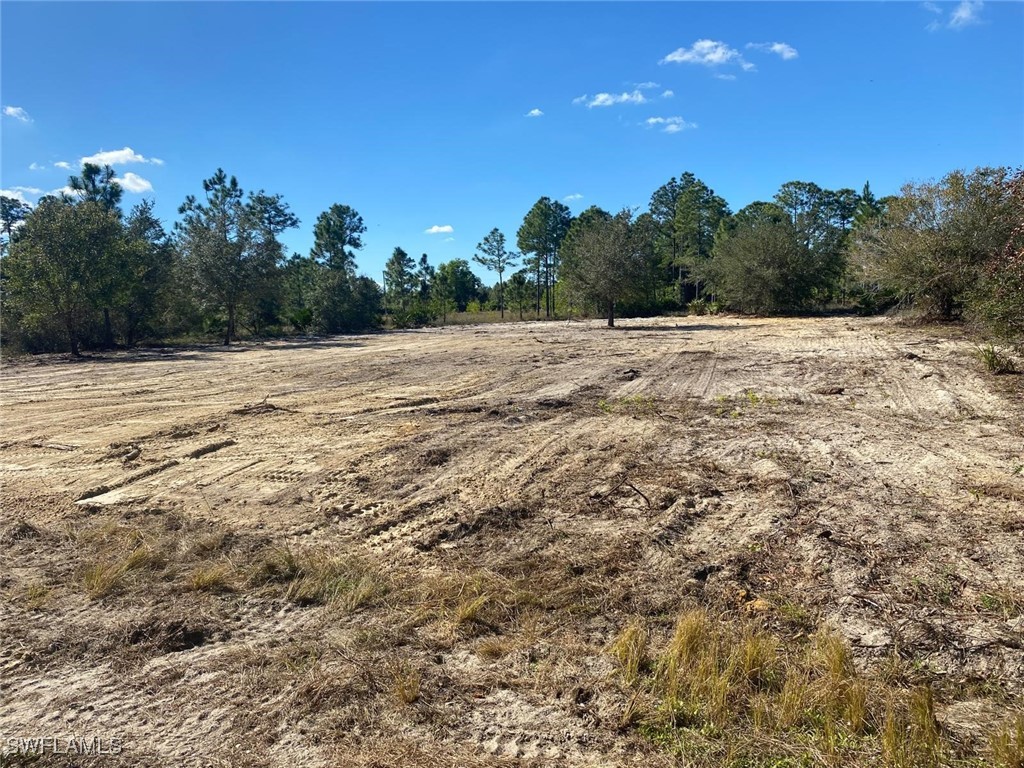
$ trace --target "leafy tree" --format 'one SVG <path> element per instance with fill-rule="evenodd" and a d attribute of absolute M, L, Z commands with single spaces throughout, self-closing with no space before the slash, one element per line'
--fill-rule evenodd
<path fill-rule="evenodd" d="M 314 243 L 309 256 L 314 265 L 311 269 L 314 286 L 312 302 L 314 308 L 312 313 L 321 328 L 329 334 L 352 329 L 350 317 L 354 295 L 353 291 L 356 265 L 354 251 L 362 248 L 361 235 L 365 233 L 366 227 L 360 215 L 348 205 L 335 204 L 319 215 L 314 228 Z M 291 315 L 300 321 L 306 320 L 305 312 Z"/>
<path fill-rule="evenodd" d="M 102 257 L 94 264 L 93 301 L 103 312 L 104 346 L 111 348 L 114 344 L 111 310 L 116 296 L 123 288 L 122 284 L 126 274 L 126 265 L 119 262 L 125 252 L 113 241 L 98 250 Z M 119 207 L 123 194 L 123 188 L 117 183 L 113 167 L 88 163 L 83 166 L 80 176 L 69 176 L 68 186 L 78 194 L 65 195 L 65 199 L 70 203 L 89 202 L 98 204 L 120 216 L 121 212 Z"/>
<path fill-rule="evenodd" d="M 385 265 L 385 288 L 388 306 L 392 313 L 403 312 L 408 309 L 411 300 L 418 287 L 415 275 L 415 262 L 402 248 L 396 247 Z"/>
<path fill-rule="evenodd" d="M 116 182 L 114 169 L 109 165 L 101 167 L 95 164 L 87 163 L 82 167 L 80 176 L 70 176 L 68 186 L 79 194 L 68 197 L 73 200 L 79 200 L 85 202 L 95 202 L 120 215 L 119 207 L 123 194 L 123 188 Z"/>
<path fill-rule="evenodd" d="M 803 245 L 807 248 L 822 278 L 815 287 L 815 298 L 821 303 L 827 301 L 837 289 L 846 270 L 847 239 L 860 197 L 853 189 L 828 190 L 808 182 L 795 181 L 783 184 L 775 198 L 775 203 L 786 212 Z"/>
<path fill-rule="evenodd" d="M 219 168 L 214 175 L 203 182 L 205 201 L 201 203 L 191 194 L 178 210 L 184 217 L 178 225 L 178 242 L 185 259 L 190 266 L 200 291 L 215 305 L 226 310 L 225 344 L 230 344 L 234 336 L 239 309 L 252 302 L 261 292 L 283 254 L 283 247 L 277 238 L 284 230 L 298 226 L 299 222 L 279 195 L 269 195 L 261 191 L 245 196 L 235 177 L 229 177 Z"/>
<path fill-rule="evenodd" d="M 884 214 L 874 223 L 858 229 L 853 249 L 854 257 L 868 279 L 874 279 L 901 299 L 938 318 L 951 319 L 961 315 L 988 262 L 1004 250 L 1013 233 L 1015 218 L 1015 202 L 1007 168 L 978 168 L 971 172 L 954 171 L 937 182 L 905 185 L 899 196 L 889 200 Z"/>
<path fill-rule="evenodd" d="M 679 275 L 695 285 L 696 295 L 700 296 L 700 280 L 697 276 L 702 265 L 710 259 L 716 233 L 720 223 L 729 215 L 729 209 L 724 199 L 714 193 L 712 189 L 691 173 L 684 173 L 681 179 L 672 222 L 675 258 L 673 265 L 679 268 Z"/>
<path fill-rule="evenodd" d="M 165 294 L 173 278 L 175 255 L 173 245 L 159 220 L 153 213 L 154 202 L 147 200 L 135 205 L 124 222 L 116 293 L 114 305 L 122 319 L 122 333 L 127 346 L 133 346 L 143 331 L 152 330 L 152 321 L 163 308 Z"/>
<path fill-rule="evenodd" d="M 442 325 L 446 324 L 448 315 L 456 311 L 455 296 L 455 289 L 448 270 L 438 268 L 431 286 L 431 303 L 433 317 L 442 317 Z"/>
<path fill-rule="evenodd" d="M 1008 204 L 1005 209 L 1009 219 L 1004 225 L 1011 228 L 1007 241 L 1003 248 L 989 259 L 982 269 L 981 279 L 971 295 L 973 312 L 999 336 L 1019 345 L 1024 343 L 1024 170 L 1019 169 L 1004 182 Z"/>
<path fill-rule="evenodd" d="M 463 259 L 455 259 L 441 264 L 437 268 L 435 279 L 446 279 L 451 287 L 453 300 L 458 312 L 465 312 L 470 302 L 479 300 L 482 292 L 482 283 L 472 271 L 467 261 Z"/>
<path fill-rule="evenodd" d="M 504 289 L 503 272 L 515 265 L 515 259 L 519 256 L 515 252 L 506 250 L 505 243 L 505 236 L 497 228 L 493 228 L 483 241 L 477 245 L 478 255 L 473 256 L 473 260 L 491 271 L 497 272 L 499 279 L 498 304 L 502 319 L 504 318 Z"/>
<path fill-rule="evenodd" d="M 359 250 L 363 247 L 361 237 L 366 231 L 366 227 L 361 216 L 348 205 L 335 204 L 319 215 L 314 226 L 314 244 L 311 251 L 311 258 L 333 270 L 354 274 L 356 265 L 354 251 Z"/>
<path fill-rule="evenodd" d="M 14 198 L 3 195 L 0 198 L 0 232 L 4 239 L 0 243 L 0 256 L 5 255 L 16 230 L 32 211 L 31 205 Z"/>
<path fill-rule="evenodd" d="M 884 205 L 872 192 L 869 182 L 865 182 L 863 189 L 857 202 L 853 217 L 852 227 L 862 227 L 872 223 L 884 212 Z"/>
<path fill-rule="evenodd" d="M 90 201 L 74 205 L 57 198 L 49 197 L 43 199 L 27 220 L 4 262 L 4 281 L 9 301 L 14 303 L 22 317 L 45 320 L 47 315 L 59 321 L 72 355 L 80 355 L 83 336 L 92 316 L 97 288 L 96 265 L 105 259 L 107 248 L 121 236 L 121 224 L 116 214 L 101 203 Z"/>
<path fill-rule="evenodd" d="M 316 317 L 323 312 L 324 304 L 321 300 L 321 288 L 319 281 L 326 268 L 310 257 L 302 256 L 295 254 L 285 263 L 280 272 L 283 290 L 284 318 L 297 330 L 304 333 L 317 321 Z M 320 318 L 325 326 L 329 323 Z"/>
<path fill-rule="evenodd" d="M 535 271 L 536 289 L 536 313 L 540 314 L 541 292 L 544 288 L 546 316 L 551 317 L 552 304 L 550 286 L 557 275 L 559 252 L 560 247 L 572 220 L 571 212 L 568 207 L 547 197 L 541 197 L 526 215 L 517 233 L 517 246 L 520 252 L 534 254 L 528 263 Z"/>
<path fill-rule="evenodd" d="M 563 250 L 562 270 L 565 281 L 586 300 L 594 303 L 606 311 L 608 327 L 613 327 L 616 303 L 637 295 L 644 283 L 647 266 L 642 248 L 633 232 L 631 211 L 624 209 L 614 216 L 595 216 L 589 225 L 579 228 Z"/>
<path fill-rule="evenodd" d="M 529 305 L 533 290 L 527 270 L 523 269 L 516 272 L 511 275 L 506 287 L 506 296 L 512 307 L 518 310 L 520 320 L 524 319 L 523 315 L 525 310 Z"/>
<path fill-rule="evenodd" d="M 787 211 L 775 203 L 755 202 L 742 209 L 719 230 L 711 259 L 702 274 L 711 284 L 719 298 L 728 305 L 743 312 L 764 313 L 799 310 L 805 307 L 813 300 L 816 288 L 830 278 L 818 271 L 814 255 Z"/>
<path fill-rule="evenodd" d="M 431 284 L 434 278 L 435 270 L 429 263 L 427 254 L 423 253 L 420 258 L 418 268 L 416 274 L 416 279 L 419 285 L 419 298 L 421 302 L 429 302 L 431 294 Z"/>
<path fill-rule="evenodd" d="M 675 223 L 676 207 L 681 191 L 680 183 L 673 177 L 653 193 L 649 205 L 649 212 L 655 227 L 655 234 L 653 246 L 661 267 L 671 274 L 674 270 L 677 299 L 682 302 L 683 265 L 679 257 L 679 245 L 676 235 Z"/>

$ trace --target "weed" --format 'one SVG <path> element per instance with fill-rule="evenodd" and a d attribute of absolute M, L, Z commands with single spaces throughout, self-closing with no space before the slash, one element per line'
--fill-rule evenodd
<path fill-rule="evenodd" d="M 1018 714 L 1013 719 L 997 730 L 990 740 L 989 749 L 994 768 L 1024 768 L 1024 714 Z"/>
<path fill-rule="evenodd" d="M 44 584 L 38 583 L 27 585 L 25 592 L 25 605 L 28 610 L 33 610 L 42 608 L 49 602 L 52 596 L 52 590 Z"/>
<path fill-rule="evenodd" d="M 623 682 L 627 685 L 633 685 L 647 665 L 647 648 L 649 637 L 649 633 L 645 624 L 642 619 L 634 619 L 622 632 L 611 646 L 611 652 L 618 659 Z"/>
<path fill-rule="evenodd" d="M 991 344 L 978 348 L 977 355 L 988 371 L 993 374 L 997 375 L 1017 373 L 1017 369 L 1013 358 L 1007 354 L 1002 352 Z"/>
<path fill-rule="evenodd" d="M 422 676 L 420 671 L 407 662 L 403 662 L 395 668 L 392 674 L 393 680 L 393 691 L 400 702 L 406 705 L 411 705 L 420 699 L 421 693 Z"/>
<path fill-rule="evenodd" d="M 979 601 L 979 607 L 985 611 L 1002 615 L 1004 619 L 1008 620 L 1024 614 L 1024 598 L 1016 591 L 1009 587 L 998 587 L 980 596 Z"/>
<path fill-rule="evenodd" d="M 635 395 L 626 397 L 613 401 L 609 401 L 602 399 L 598 401 L 598 408 L 604 413 L 609 415 L 617 413 L 623 413 L 635 417 L 656 415 L 658 410 L 655 400 L 652 396 Z"/>

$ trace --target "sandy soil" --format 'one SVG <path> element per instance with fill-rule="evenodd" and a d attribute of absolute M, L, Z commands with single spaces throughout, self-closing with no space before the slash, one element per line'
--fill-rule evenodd
<path fill-rule="evenodd" d="M 632 615 L 667 621 L 687 600 L 765 616 L 782 628 L 828 622 L 851 643 L 861 666 L 902 657 L 942 689 L 941 719 L 963 734 L 1020 705 L 1024 680 L 1024 408 L 1019 377 L 990 377 L 972 355 L 972 344 L 944 331 L 907 328 L 883 319 L 759 319 L 715 317 L 623 321 L 612 331 L 593 323 L 507 324 L 185 350 L 148 351 L 75 361 L 52 357 L 9 363 L 3 370 L 0 517 L 0 737 L 98 735 L 123 739 L 124 753 L 96 764 L 437 765 L 655 765 L 664 758 L 634 732 L 617 727 L 626 696 L 614 683 L 608 645 Z M 126 528 L 170 541 L 220 532 L 218 557 L 237 571 L 266 547 L 313 548 L 357 557 L 390 586 L 383 597 L 350 606 L 300 604 L 259 588 L 183 589 L 186 559 L 96 597 L 83 586 L 84 570 L 106 555 L 99 544 Z M 452 620 L 444 588 L 478 579 L 485 594 L 535 587 L 531 607 L 489 622 Z M 419 689 L 406 703 L 391 691 L 408 677 Z"/>

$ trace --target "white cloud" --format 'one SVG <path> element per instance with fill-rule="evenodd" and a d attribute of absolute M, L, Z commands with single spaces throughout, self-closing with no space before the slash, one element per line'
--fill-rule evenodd
<path fill-rule="evenodd" d="M 562 199 L 567 202 L 578 200 L 583 198 L 583 195 L 578 193 L 568 195 Z"/>
<path fill-rule="evenodd" d="M 533 108 L 524 116 L 533 118 L 542 116 L 544 115 L 543 111 L 538 108 Z"/>
<path fill-rule="evenodd" d="M 454 229 L 451 225 L 434 225 L 424 231 L 425 234 L 446 234 L 453 233 Z"/>
<path fill-rule="evenodd" d="M 117 165 L 135 163 L 150 163 L 162 165 L 164 161 L 154 158 L 150 159 L 145 157 L 126 146 L 122 149 L 110 151 L 101 151 L 89 156 L 80 158 L 80 164 L 83 165 L 89 163 L 102 166 L 109 165 Z"/>
<path fill-rule="evenodd" d="M 129 192 L 138 194 L 153 191 L 151 182 L 131 172 L 126 172 L 123 177 L 118 177 L 113 180 Z"/>
<path fill-rule="evenodd" d="M 28 168 L 31 171 L 37 171 L 44 170 L 46 167 L 35 162 L 31 162 Z"/>
<path fill-rule="evenodd" d="M 748 43 L 746 47 L 777 54 L 784 60 L 791 60 L 797 58 L 799 54 L 795 48 L 784 42 L 774 42 L 770 43 Z"/>
<path fill-rule="evenodd" d="M 733 81 L 737 79 L 735 75 L 731 74 L 716 73 L 714 76 L 717 79 L 729 81 Z"/>
<path fill-rule="evenodd" d="M 22 203 L 29 204 L 29 202 L 25 197 L 24 192 L 18 188 L 14 188 L 12 189 L 0 189 L 0 197 L 4 197 L 16 200 Z"/>
<path fill-rule="evenodd" d="M 651 90 L 659 88 L 660 84 L 650 81 L 639 83 L 635 84 L 634 88 L 641 90 Z"/>
<path fill-rule="evenodd" d="M 3 106 L 3 113 L 4 115 L 18 120 L 24 123 L 29 123 L 33 121 L 28 114 L 22 107 L 10 106 Z"/>
<path fill-rule="evenodd" d="M 698 127 L 696 123 L 689 122 L 678 116 L 670 117 L 653 117 L 646 119 L 645 124 L 649 127 L 653 127 L 660 126 L 662 131 L 668 133 L 677 133 L 686 129 L 693 129 Z"/>
<path fill-rule="evenodd" d="M 446 237 L 448 238 L 444 238 L 443 242 L 454 242 L 456 238 L 452 237 Z"/>
<path fill-rule="evenodd" d="M 697 64 L 712 67 L 733 63 L 738 65 L 746 71 L 751 71 L 755 69 L 754 65 L 744 60 L 740 53 L 723 42 L 706 39 L 699 39 L 689 48 L 679 48 L 666 56 L 658 63 L 686 63 Z"/>
<path fill-rule="evenodd" d="M 943 12 L 941 8 L 933 2 L 923 2 L 922 7 L 926 10 L 934 14 L 941 15 Z"/>
<path fill-rule="evenodd" d="M 573 100 L 573 104 L 586 104 L 587 108 L 600 107 L 606 107 L 626 103 L 642 104 L 648 102 L 639 89 L 628 93 L 614 94 L 603 92 L 591 97 L 585 94 Z"/>
<path fill-rule="evenodd" d="M 71 164 L 65 161 L 59 161 L 54 163 L 54 167 L 66 170 L 70 170 L 72 168 Z"/>
<path fill-rule="evenodd" d="M 65 185 L 66 186 L 53 190 L 47 194 L 57 196 L 64 195 L 70 197 L 77 197 L 82 195 L 84 193 L 73 189 L 69 186 Z"/>
<path fill-rule="evenodd" d="M 671 89 L 667 89 L 661 94 L 662 98 L 670 98 L 674 97 L 674 91 L 670 90 Z"/>
<path fill-rule="evenodd" d="M 968 26 L 980 23 L 980 13 L 984 3 L 979 0 L 962 0 L 952 13 L 949 22 L 950 29 L 961 29 Z"/>

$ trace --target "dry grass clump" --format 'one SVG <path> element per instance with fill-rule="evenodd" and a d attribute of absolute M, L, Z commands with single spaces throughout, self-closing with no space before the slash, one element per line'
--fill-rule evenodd
<path fill-rule="evenodd" d="M 336 604 L 349 610 L 354 610 L 373 601 L 387 592 L 388 586 L 382 575 L 363 561 L 354 557 L 340 556 L 319 550 L 297 551 L 284 546 L 265 551 L 247 571 L 246 581 L 250 587 L 269 587 L 278 589 L 285 598 L 300 605 Z"/>
<path fill-rule="evenodd" d="M 567 564 L 544 561 L 527 564 L 506 574 L 490 569 L 459 570 L 424 576 L 413 589 L 408 601 L 415 606 L 411 620 L 412 625 L 439 623 L 446 626 L 457 635 L 469 636 L 500 632 L 506 629 L 518 627 L 528 617 L 544 622 L 559 624 L 595 612 L 602 589 L 601 582 L 566 573 Z"/>
<path fill-rule="evenodd" d="M 122 588 L 124 582 L 134 574 L 143 571 L 158 573 L 163 571 L 169 560 L 164 541 L 148 539 L 140 532 L 132 529 L 127 536 L 115 540 L 102 550 L 99 559 L 84 567 L 82 574 L 82 582 L 86 592 L 93 599 L 104 597 Z"/>
<path fill-rule="evenodd" d="M 408 662 L 401 662 L 392 671 L 393 691 L 400 703 L 407 705 L 411 705 L 420 699 L 422 678 L 420 670 Z"/>
<path fill-rule="evenodd" d="M 989 748 L 990 755 L 994 768 L 1024 768 L 1024 714 L 1019 714 L 1004 725 L 996 730 L 991 738 Z"/>
<path fill-rule="evenodd" d="M 937 768 L 961 757 L 954 742 L 937 722 L 935 697 L 930 687 L 897 688 L 857 672 L 846 641 L 825 629 L 796 646 L 784 642 L 754 622 L 716 619 L 703 608 L 682 613 L 671 635 L 656 653 L 649 652 L 649 635 L 639 619 L 627 625 L 609 650 L 619 662 L 621 682 L 635 694 L 620 722 L 625 727 L 634 726 L 650 740 L 696 765 L 880 765 L 890 768 Z M 1024 752 L 1024 720 L 994 735 L 990 749 L 997 764 L 1011 766 Z"/>
<path fill-rule="evenodd" d="M 352 610 L 373 602 L 388 592 L 389 582 L 380 571 L 361 559 L 319 549 L 298 550 L 261 544 L 243 549 L 230 531 L 183 519 L 170 517 L 162 521 L 149 521 L 144 525 L 110 522 L 76 533 L 76 545 L 88 561 L 81 569 L 82 584 L 87 594 L 94 599 L 106 597 L 130 588 L 151 591 L 161 583 L 175 589 L 217 594 L 244 588 L 267 591 L 301 605 L 330 605 Z"/>

